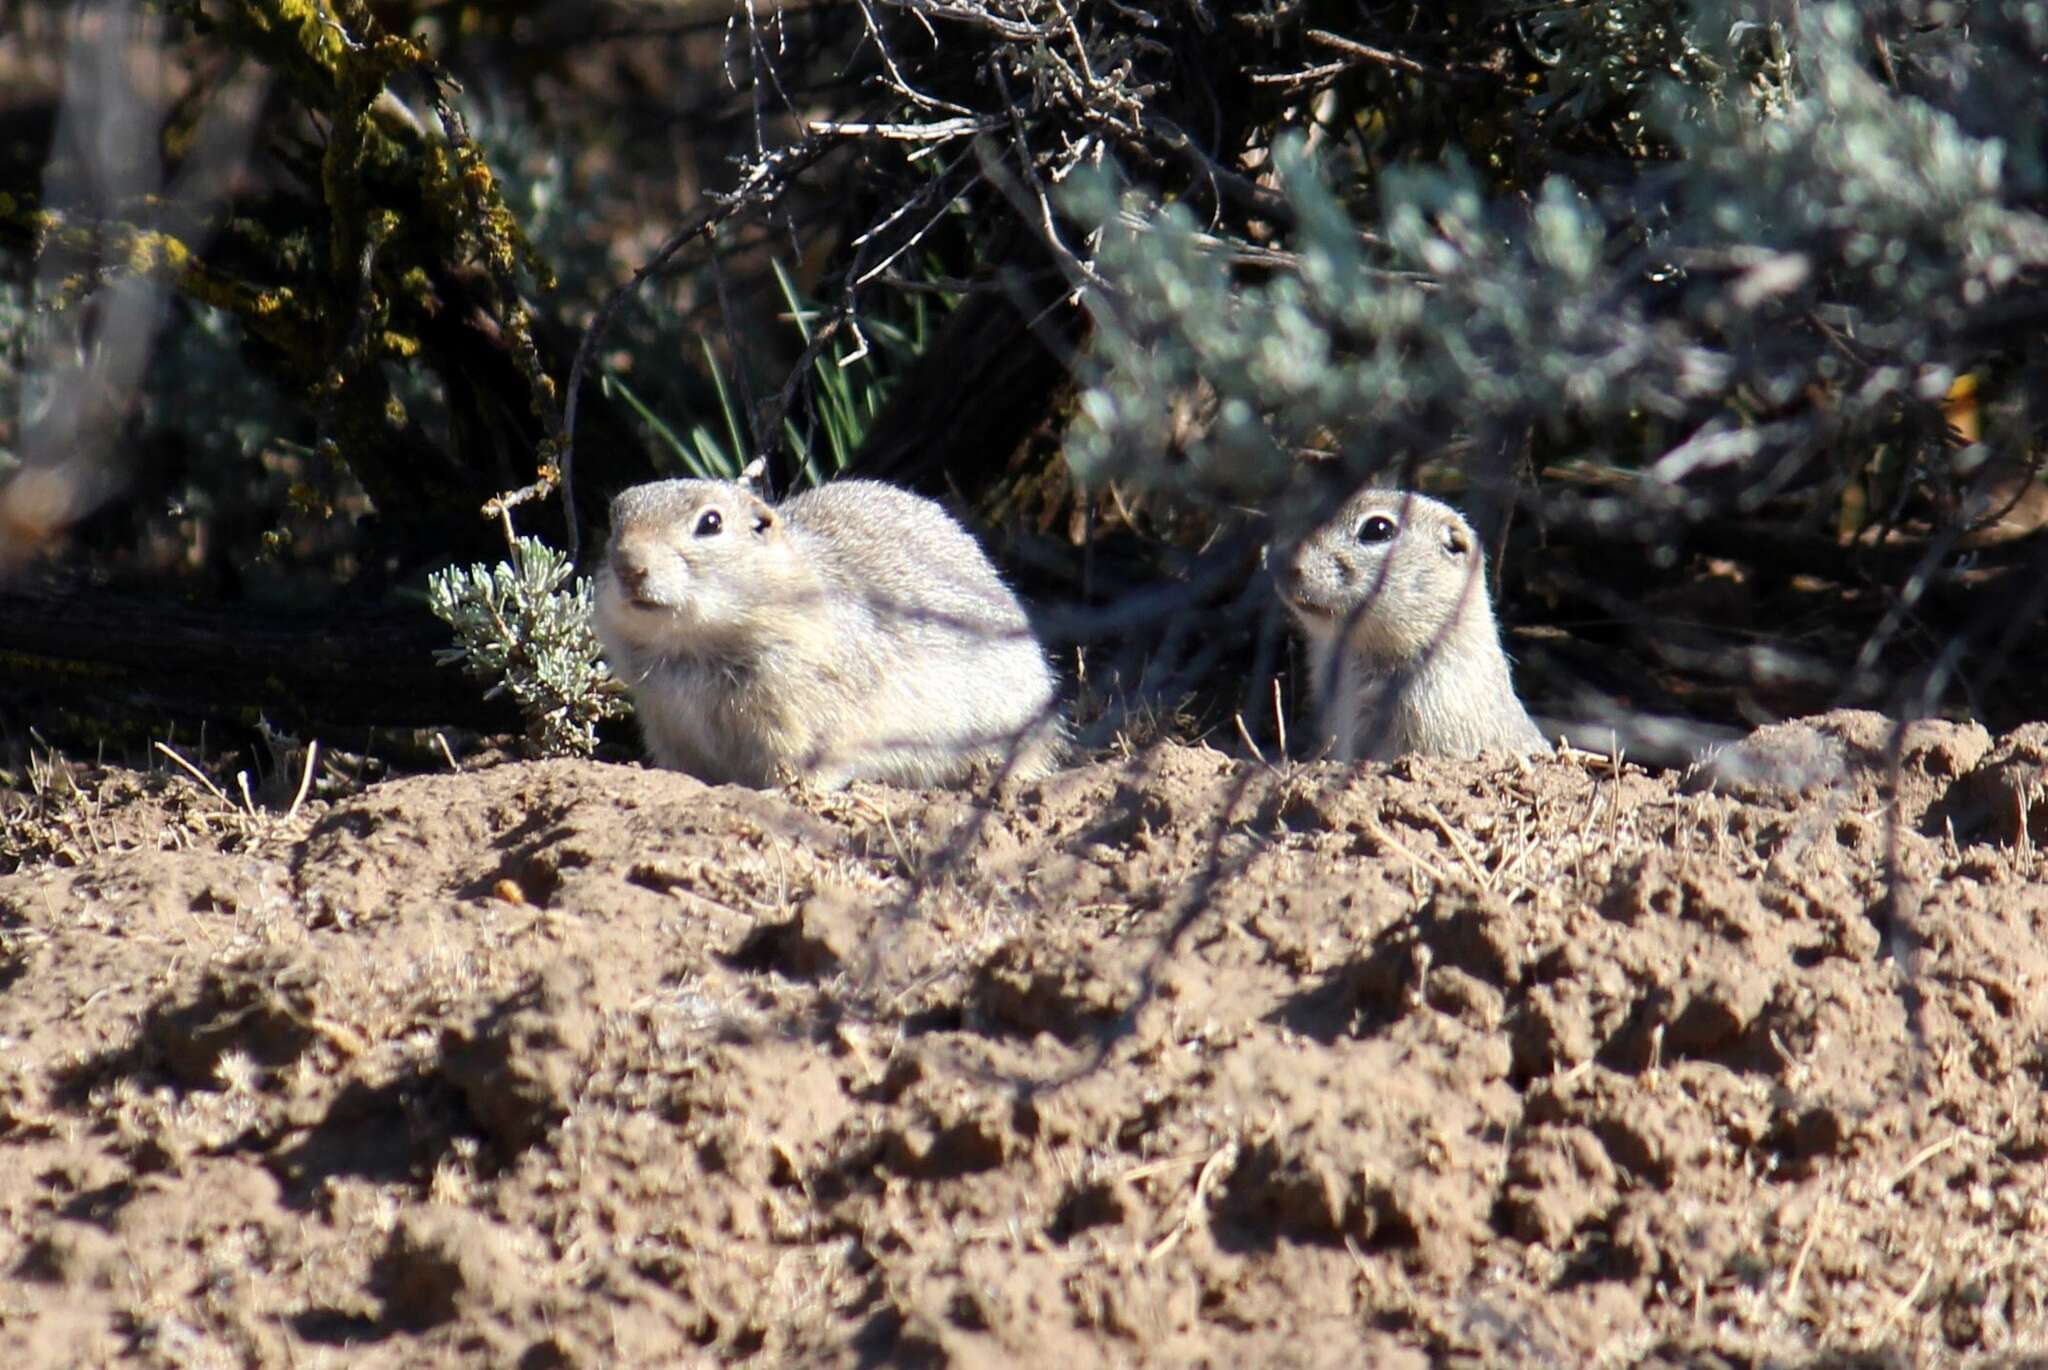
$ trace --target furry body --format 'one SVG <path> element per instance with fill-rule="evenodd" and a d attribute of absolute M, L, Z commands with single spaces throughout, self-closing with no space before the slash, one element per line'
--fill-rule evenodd
<path fill-rule="evenodd" d="M 1370 489 L 1356 492 L 1333 516 L 1272 559 L 1276 582 L 1308 648 L 1322 723 L 1339 758 L 1385 760 L 1411 753 L 1465 757 L 1487 752 L 1530 753 L 1548 746 L 1516 695 L 1490 603 L 1476 536 L 1455 509 L 1420 494 Z"/>
<path fill-rule="evenodd" d="M 800 780 L 830 788 L 861 778 L 916 786 L 954 783 L 979 773 L 1035 778 L 1053 769 L 1062 746 L 1054 677 L 1021 606 L 972 537 L 935 502 L 881 482 L 841 480 L 770 506 L 739 483 L 680 479 L 634 487 L 614 500 L 612 536 L 597 588 L 596 628 L 612 667 L 631 691 L 651 758 L 711 782 L 763 787 Z"/>

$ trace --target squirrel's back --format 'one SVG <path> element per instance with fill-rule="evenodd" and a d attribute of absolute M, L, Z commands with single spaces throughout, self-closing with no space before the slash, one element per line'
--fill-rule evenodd
<path fill-rule="evenodd" d="M 977 542 L 941 505 L 918 494 L 874 480 L 841 480 L 800 493 L 779 506 L 788 524 L 816 546 L 818 571 L 833 588 L 868 603 L 884 631 L 916 635 L 928 625 L 972 625 L 990 632 L 1029 633 L 1028 618 Z"/>

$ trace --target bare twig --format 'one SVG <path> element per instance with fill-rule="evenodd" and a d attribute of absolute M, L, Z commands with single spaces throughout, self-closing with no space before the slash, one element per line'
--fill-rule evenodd
<path fill-rule="evenodd" d="M 1967 1140 L 1977 1140 L 1972 1134 L 1958 1129 L 1939 1141 L 1925 1146 L 1906 1162 L 1886 1183 L 1886 1190 L 1895 1188 L 1921 1166 L 1961 1142 Z"/>
<path fill-rule="evenodd" d="M 871 136 L 900 141 L 935 142 L 992 131 L 1003 126 L 1003 120 L 987 117 L 961 117 L 919 124 L 834 121 L 810 121 L 806 127 L 813 134 L 847 137 Z"/>
<path fill-rule="evenodd" d="M 1211 1188 L 1220 1176 L 1235 1165 L 1240 1151 L 1240 1143 L 1233 1137 L 1220 1146 L 1208 1159 L 1199 1173 L 1180 1216 L 1172 1229 L 1146 1253 L 1146 1261 L 1155 1262 L 1171 1251 L 1201 1217 Z"/>
<path fill-rule="evenodd" d="M 224 806 L 230 809 L 235 807 L 220 787 L 195 765 L 162 741 L 153 744 L 156 749 L 195 779 L 215 798 Z"/>
<path fill-rule="evenodd" d="M 946 0 L 885 0 L 890 3 L 918 15 L 949 20 L 991 31 L 1005 38 L 1016 40 L 1042 40 L 1058 36 L 1059 29 L 1006 19 L 991 13 L 983 6 L 962 0 L 958 3 L 950 3 Z"/>
<path fill-rule="evenodd" d="M 1344 53 L 1362 63 L 1370 63 L 1417 75 L 1444 78 L 1452 77 L 1454 73 L 1439 67 L 1430 66 L 1402 54 L 1373 46 L 1345 36 L 1318 29 L 1309 29 L 1305 35 L 1309 41 Z"/>
<path fill-rule="evenodd" d="M 319 754 L 319 743 L 316 739 L 309 742 L 301 778 L 293 799 L 285 815 L 287 821 L 296 817 L 309 793 L 316 768 Z"/>
<path fill-rule="evenodd" d="M 1831 1205 L 1831 1196 L 1823 1194 L 1817 1202 L 1808 1222 L 1807 1229 L 1781 1295 L 1781 1301 L 1789 1306 L 1800 1299 L 1799 1288 L 1805 1267 Z"/>

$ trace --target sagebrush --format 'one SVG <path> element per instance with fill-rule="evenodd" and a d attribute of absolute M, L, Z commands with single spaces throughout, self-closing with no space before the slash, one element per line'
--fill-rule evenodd
<path fill-rule="evenodd" d="M 490 566 L 451 567 L 429 576 L 428 599 L 434 613 L 454 628 L 457 645 L 435 652 L 438 663 L 460 665 L 466 673 L 489 684 L 487 697 L 510 696 L 525 720 L 528 746 L 541 756 L 589 755 L 596 747 L 598 724 L 630 712 L 623 690 L 608 668 L 590 624 L 594 590 L 588 578 L 575 575 L 567 556 L 537 539 L 522 536 L 513 541 L 509 560 Z"/>

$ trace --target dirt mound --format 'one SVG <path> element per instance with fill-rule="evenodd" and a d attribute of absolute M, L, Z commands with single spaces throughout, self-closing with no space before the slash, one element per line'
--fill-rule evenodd
<path fill-rule="evenodd" d="M 1839 715 L 1762 734 L 1690 779 L 1570 760 L 1269 768 L 1182 746 L 1069 771 L 1005 799 L 860 788 L 846 795 L 746 793 L 632 767 L 556 762 L 393 780 L 285 819 L 224 823 L 182 779 L 88 776 L 89 822 L 19 814 L 0 901 L 0 1345 L 22 1363 L 599 1365 L 741 1360 L 835 1364 L 1421 1364 L 1444 1359 L 1744 1363 L 1875 1352 L 1932 1360 L 2048 1350 L 2048 891 L 2038 855 L 2039 738 L 1923 723 L 1896 746 L 1871 716 Z"/>

